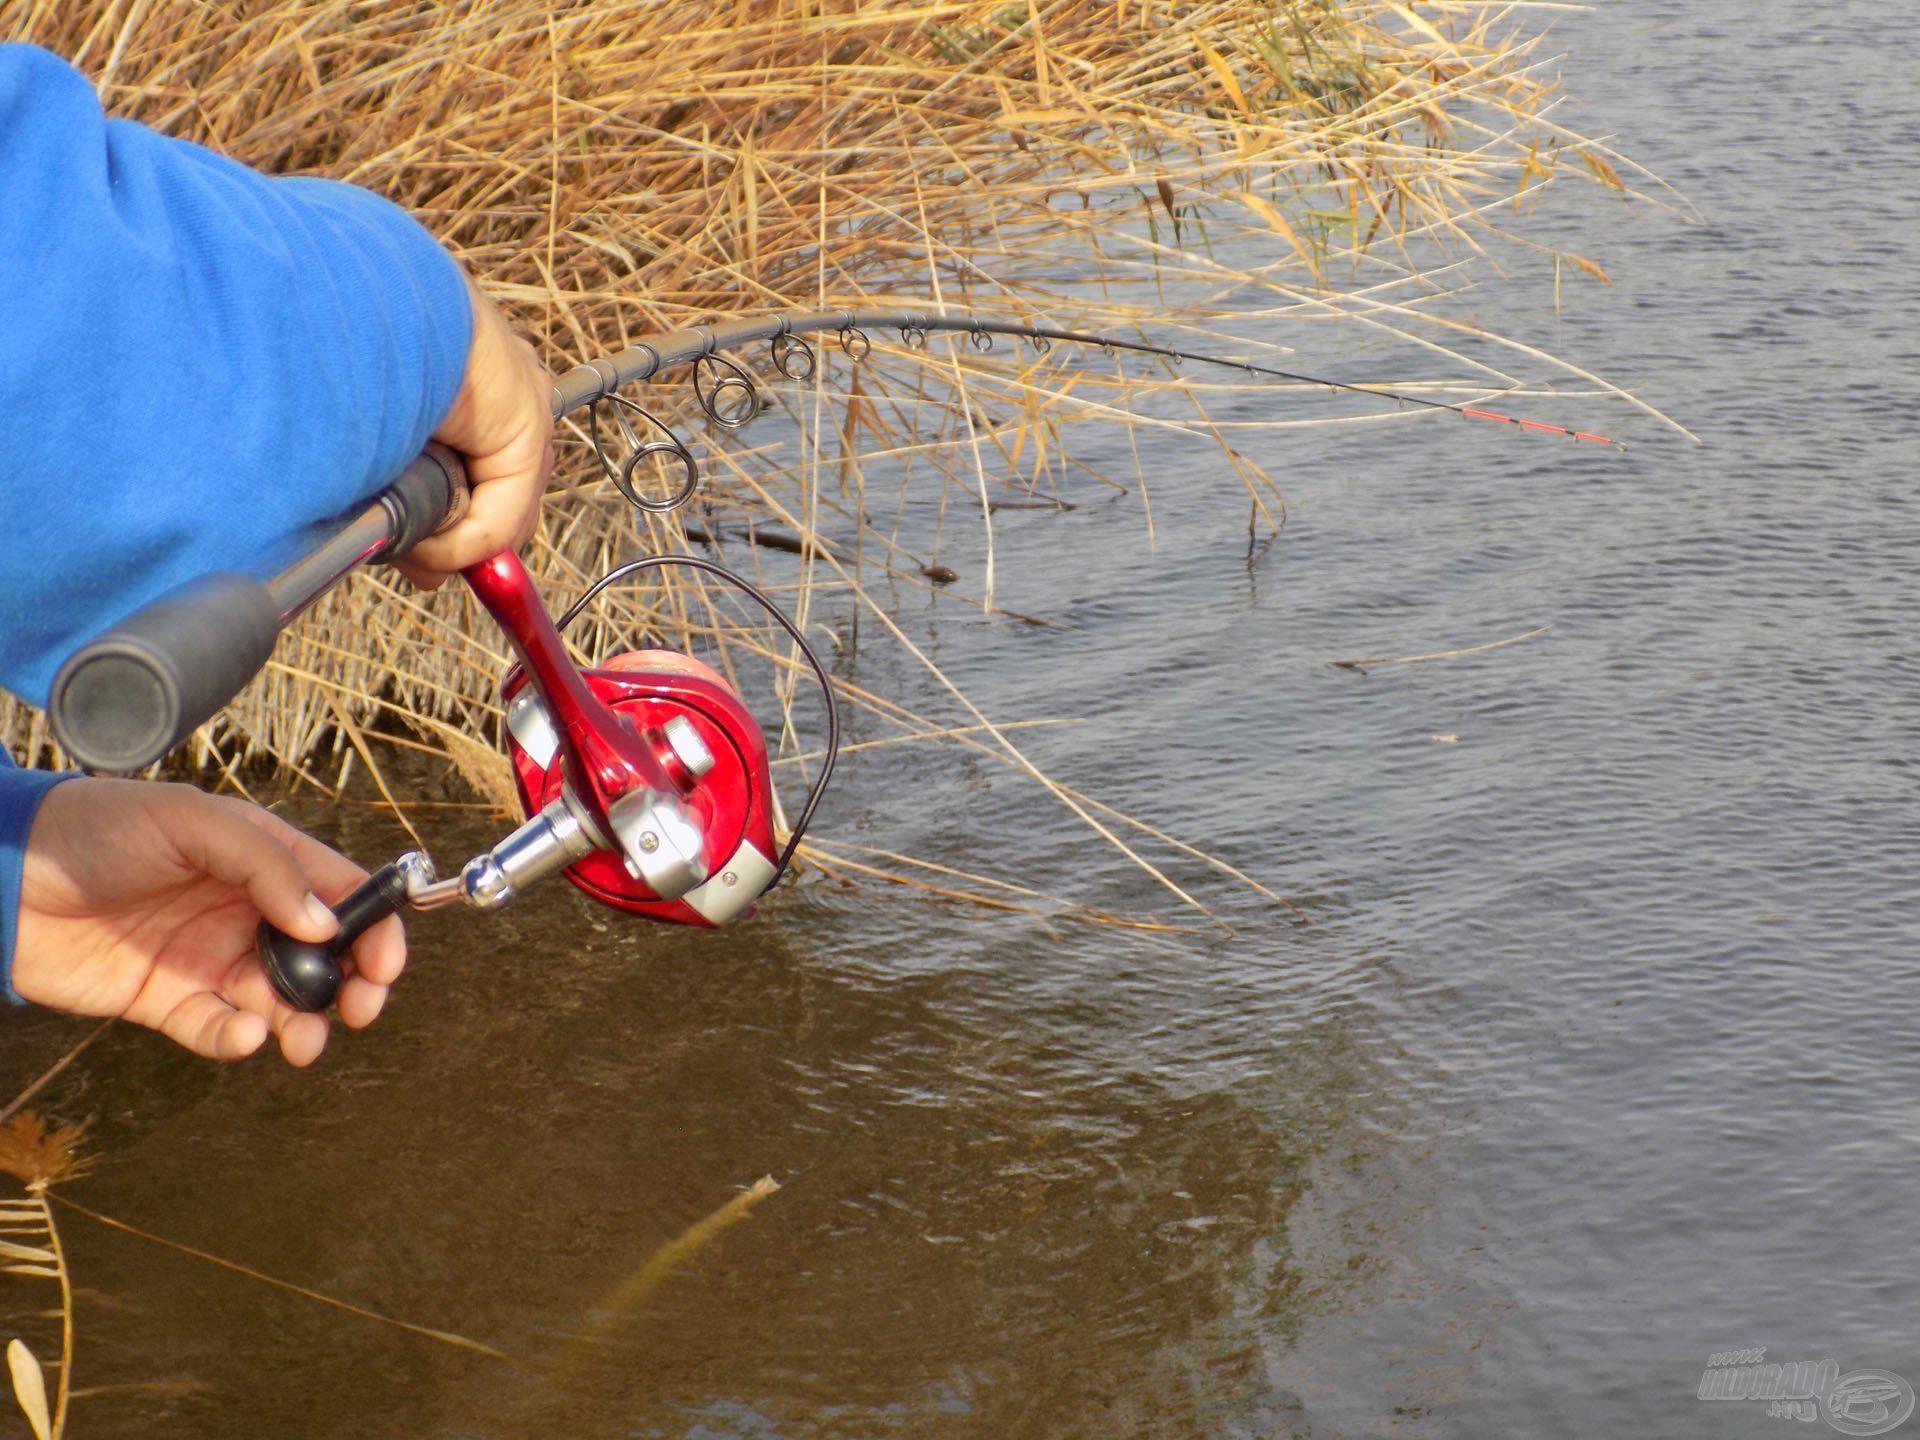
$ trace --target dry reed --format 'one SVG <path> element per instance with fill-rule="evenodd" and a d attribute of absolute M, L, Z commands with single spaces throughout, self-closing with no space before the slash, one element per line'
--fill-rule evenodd
<path fill-rule="evenodd" d="M 0 1274 L 54 1281 L 58 1288 L 57 1314 L 60 1324 L 59 1377 L 50 1414 L 46 1400 L 42 1365 L 19 1337 L 9 1339 L 8 1359 L 15 1395 L 40 1440 L 57 1440 L 64 1432 L 71 1389 L 74 1349 L 73 1293 L 69 1268 L 49 1202 L 52 1185 L 84 1175 L 91 1162 L 78 1150 L 84 1126 L 47 1127 L 35 1111 L 17 1110 L 0 1130 L 0 1171 L 22 1183 L 25 1193 L 17 1198 L 0 1196 Z"/>
<path fill-rule="evenodd" d="M 43 43 L 90 73 L 110 108 L 272 171 L 329 174 L 378 189 L 410 209 L 455 252 L 560 369 L 662 328 L 775 307 L 842 308 L 896 295 L 1072 324 L 1133 325 L 1203 341 L 1229 313 L 1271 335 L 1338 325 L 1425 359 L 1470 339 L 1478 353 L 1424 393 L 1463 399 L 1538 386 L 1554 365 L 1525 346 L 1506 347 L 1524 376 L 1496 366 L 1500 344 L 1445 312 L 1453 265 L 1509 235 L 1510 215 L 1566 176 L 1623 189 L 1624 160 L 1560 128 L 1532 7 L 1476 0 L 573 0 L 435 4 L 293 0 L 0 0 L 0 37 Z M 811 630 L 832 621 L 850 640 L 868 615 L 934 678 L 927 712 L 843 685 L 867 733 L 931 738 L 954 734 L 1032 776 L 1091 827 L 1127 850 L 1106 814 L 1043 777 L 888 618 L 886 587 L 951 579 L 937 557 L 944 526 L 978 526 L 988 557 L 975 585 L 930 587 L 948 603 L 995 613 L 992 532 L 995 506 L 1120 482 L 1086 468 L 1066 444 L 1076 419 L 1212 433 L 1260 528 L 1278 523 L 1279 494 L 1208 416 L 1225 387 L 1181 378 L 1171 392 L 1189 414 L 1135 405 L 1139 387 L 1173 383 L 1167 372 L 883 344 L 858 370 L 836 361 L 809 387 L 774 387 L 800 442 L 754 447 L 689 431 L 707 471 L 701 534 L 780 529 L 803 554 L 775 561 L 749 546 L 745 558 Z M 342 587 L 285 642 L 268 673 L 198 738 L 194 760 L 231 781 L 260 759 L 328 787 L 384 746 L 425 745 L 495 801 L 508 793 L 497 737 L 501 643 L 458 588 L 427 597 L 380 573 Z M 632 516 L 568 430 L 558 491 L 531 559 L 556 607 L 633 550 L 694 551 L 679 518 Z M 786 644 L 717 601 L 697 576 L 669 572 L 613 600 L 581 646 L 703 643 L 722 665 L 773 666 L 783 702 L 797 696 Z M 24 759 L 52 753 L 37 716 L 19 705 L 0 717 Z M 1352 423 L 1356 413 L 1302 413 L 1299 393 L 1272 386 L 1276 423 Z M 780 737 L 789 752 L 804 748 L 795 702 Z M 685 422 L 679 388 L 649 399 Z M 1608 388 L 1568 366 L 1583 395 Z"/>

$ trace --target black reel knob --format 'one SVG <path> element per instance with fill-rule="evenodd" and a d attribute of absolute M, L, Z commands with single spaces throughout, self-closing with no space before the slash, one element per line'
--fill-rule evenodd
<path fill-rule="evenodd" d="M 386 916 L 396 913 L 407 900 L 404 877 L 398 864 L 387 864 L 333 908 L 341 927 L 331 939 L 320 943 L 297 940 L 262 920 L 256 932 L 256 953 L 276 994 L 292 1008 L 305 1012 L 322 1012 L 334 1002 L 343 980 L 341 957 L 366 930 Z"/>

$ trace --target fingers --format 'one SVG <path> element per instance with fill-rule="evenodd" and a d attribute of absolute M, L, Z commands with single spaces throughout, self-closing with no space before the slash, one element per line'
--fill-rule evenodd
<path fill-rule="evenodd" d="M 314 890 L 308 873 L 289 847 L 270 828 L 248 823 L 248 817 L 235 811 L 236 803 L 181 787 L 159 798 L 158 804 L 172 811 L 164 831 L 185 864 L 243 891 L 260 915 L 287 934 L 311 942 L 325 941 L 338 930 L 337 920 Z M 266 814 L 255 807 L 245 806 L 245 810 Z M 343 857 L 334 857 L 357 872 Z"/>
<path fill-rule="evenodd" d="M 303 1068 L 317 1059 L 324 1049 L 328 1036 L 328 1023 L 323 1015 L 295 1013 L 277 1028 L 277 1034 L 284 1061 L 296 1068 Z"/>
<path fill-rule="evenodd" d="M 550 434 L 527 437 L 512 449 L 486 457 L 470 456 L 471 496 L 467 513 L 452 527 L 419 543 L 407 555 L 407 572 L 448 573 L 526 544 L 537 530 L 540 500 L 551 478 L 553 461 Z M 492 478 L 480 478 L 490 469 Z"/>
<path fill-rule="evenodd" d="M 428 591 L 436 590 L 446 582 L 450 573 L 431 570 L 406 558 L 400 558 L 391 562 L 393 567 L 409 580 L 416 588 Z"/>
<path fill-rule="evenodd" d="M 389 916 L 368 929 L 354 944 L 351 952 L 354 972 L 370 982 L 382 986 L 390 985 L 399 979 L 408 954 L 402 921 L 396 916 Z"/>
<path fill-rule="evenodd" d="M 408 950 L 400 917 L 391 915 L 372 926 L 355 941 L 346 964 L 347 975 L 336 1002 L 343 1022 L 356 1030 L 372 1023 L 384 1006 L 389 986 L 402 975 Z M 335 904 L 367 878 L 367 872 L 352 861 L 261 808 L 225 797 L 217 797 L 217 803 L 230 807 L 255 834 L 286 849 L 319 896 Z M 288 1062 L 300 1067 L 318 1057 L 327 1039 L 326 1017 L 294 1011 L 278 999 L 256 961 L 250 955 L 229 974 L 225 990 L 239 1007 L 266 1016 Z"/>
<path fill-rule="evenodd" d="M 158 979 L 150 981 L 139 1000 L 129 1007 L 124 1018 L 151 1027 L 195 1054 L 221 1062 L 245 1059 L 258 1051 L 270 1033 L 278 1036 L 282 1054 L 291 1065 L 306 1066 L 319 1056 L 326 1043 L 329 1026 L 324 1016 L 298 1013 L 278 1000 L 253 956 L 249 952 L 231 964 L 223 981 L 184 986 Z"/>
<path fill-rule="evenodd" d="M 455 525 L 412 548 L 402 572 L 431 588 L 438 577 L 527 543 L 538 524 L 539 502 L 553 474 L 553 378 L 528 344 L 513 333 L 499 310 L 469 281 L 474 327 L 461 391 L 433 435 L 465 456 L 471 491 L 468 512 Z"/>
<path fill-rule="evenodd" d="M 146 1025 L 208 1060 L 245 1060 L 273 1035 L 279 1038 L 281 1054 L 291 1066 L 311 1066 L 326 1047 L 326 1017 L 302 1014 L 277 997 L 249 944 L 220 972 L 204 972 L 193 978 L 156 972 L 127 1011 L 127 1020 Z"/>
<path fill-rule="evenodd" d="M 258 825 L 285 832 L 285 839 L 298 863 L 312 879 L 315 891 L 329 903 L 337 903 L 367 878 L 367 872 L 329 847 L 291 827 L 268 812 L 255 810 Z M 398 916 L 390 916 L 373 925 L 356 940 L 350 952 L 354 970 L 376 985 L 387 986 L 398 979 L 404 967 L 407 951 L 404 927 Z"/>
<path fill-rule="evenodd" d="M 286 849 L 311 882 L 313 891 L 330 904 L 335 903 L 368 878 L 368 871 L 332 848 L 306 834 L 271 812 L 249 802 L 232 797 L 211 797 L 214 802 L 229 808 L 237 818 Z"/>
<path fill-rule="evenodd" d="M 340 991 L 337 1006 L 341 1019 L 349 1028 L 358 1029 L 371 1024 L 378 1016 L 383 1008 L 389 993 L 388 986 L 371 982 L 361 975 L 355 974 L 347 978 Z"/>
<path fill-rule="evenodd" d="M 326 1045 L 330 1027 L 325 1015 L 296 1011 L 278 998 L 255 956 L 249 953 L 237 959 L 228 970 L 215 998 L 239 1014 L 251 1016 L 260 1022 L 260 1039 L 269 1031 L 277 1037 L 284 1059 L 295 1067 L 305 1067 L 318 1058 Z"/>
<path fill-rule="evenodd" d="M 257 1013 L 240 1010 L 210 991 L 200 991 L 186 997 L 167 1014 L 156 1028 L 163 1034 L 189 1050 L 206 1058 L 225 1061 L 242 1059 L 257 1051 L 269 1032 L 268 1019 Z"/>
<path fill-rule="evenodd" d="M 336 1003 L 343 1022 L 355 1030 L 371 1024 L 385 1005 L 388 987 L 400 978 L 407 959 L 407 942 L 400 917 L 391 915 L 372 926 L 356 940 L 349 953 L 346 977 Z M 336 903 L 368 877 L 361 867 L 267 812 L 250 807 L 249 819 L 258 827 L 283 836 L 297 861 L 313 880 L 315 890 L 329 902 Z"/>

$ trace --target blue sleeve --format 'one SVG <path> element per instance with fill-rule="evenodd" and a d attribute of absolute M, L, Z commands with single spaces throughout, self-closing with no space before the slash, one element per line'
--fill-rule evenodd
<path fill-rule="evenodd" d="M 70 773 L 16 769 L 4 748 L 0 746 L 0 990 L 11 1003 L 23 1003 L 11 985 L 11 963 L 18 918 L 24 859 L 30 830 L 41 799 L 54 784 L 71 777 Z"/>
<path fill-rule="evenodd" d="M 54 669 L 74 645 L 177 583 L 211 570 L 240 569 L 283 537 L 372 495 L 417 452 L 457 396 L 470 339 L 471 307 L 460 270 L 423 229 L 387 200 L 341 182 L 268 178 L 196 146 L 105 116 L 85 78 L 51 54 L 24 45 L 0 45 L 0 537 L 0 686 L 43 704 Z"/>

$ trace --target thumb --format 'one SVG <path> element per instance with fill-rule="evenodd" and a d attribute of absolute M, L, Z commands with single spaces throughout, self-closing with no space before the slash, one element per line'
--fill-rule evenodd
<path fill-rule="evenodd" d="M 293 938 L 313 942 L 325 941 L 338 930 L 338 920 L 313 891 L 311 881 L 289 847 L 246 817 L 247 802 L 224 799 L 184 788 L 171 798 L 181 813 L 171 816 L 168 833 L 185 863 L 244 892 L 264 919 Z"/>

